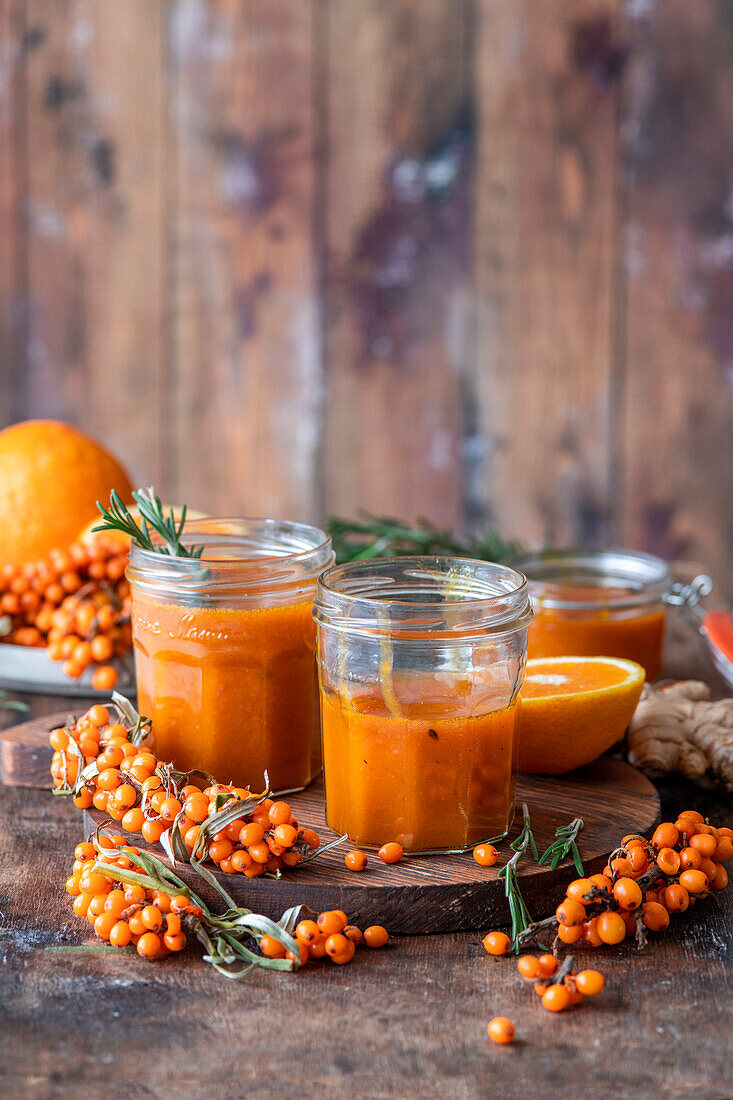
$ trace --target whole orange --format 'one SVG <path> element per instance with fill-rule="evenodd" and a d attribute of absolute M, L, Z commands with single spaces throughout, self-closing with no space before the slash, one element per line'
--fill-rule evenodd
<path fill-rule="evenodd" d="M 19 565 L 44 558 L 53 548 L 63 549 L 73 542 L 82 526 L 95 516 L 97 500 L 108 502 L 111 489 L 116 490 L 125 502 L 131 500 L 132 487 L 126 472 L 108 452 L 91 438 L 72 426 L 52 420 L 31 420 L 0 430 L 0 564 Z"/>

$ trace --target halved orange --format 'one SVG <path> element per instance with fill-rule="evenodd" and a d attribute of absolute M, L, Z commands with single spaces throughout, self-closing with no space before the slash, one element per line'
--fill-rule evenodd
<path fill-rule="evenodd" d="M 530 773 L 561 774 L 593 761 L 622 737 L 635 711 L 645 678 L 644 667 L 633 661 L 619 658 L 582 656 L 529 659 L 520 695 L 519 728 L 519 769 Z"/>

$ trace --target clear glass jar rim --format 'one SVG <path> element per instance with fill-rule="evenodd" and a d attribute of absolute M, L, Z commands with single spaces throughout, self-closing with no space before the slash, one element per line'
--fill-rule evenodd
<path fill-rule="evenodd" d="M 513 567 L 476 559 L 430 556 L 402 556 L 353 562 L 331 567 L 319 577 L 313 616 L 322 625 L 352 633 L 387 634 L 404 638 L 422 636 L 424 632 L 453 637 L 479 636 L 488 633 L 508 633 L 527 627 L 532 615 L 526 578 Z"/>
<path fill-rule="evenodd" d="M 167 555 L 132 545 L 127 576 L 132 583 L 168 590 L 214 590 L 219 594 L 245 586 L 264 587 L 313 580 L 334 560 L 330 537 L 319 528 L 302 523 L 262 518 L 208 517 L 187 522 L 181 540 L 185 546 L 205 545 L 201 558 Z"/>
<path fill-rule="evenodd" d="M 599 551 L 576 549 L 554 551 L 542 551 L 512 559 L 512 564 L 526 575 L 533 602 L 545 609 L 571 610 L 630 609 L 647 604 L 660 602 L 668 591 L 672 580 L 668 565 L 663 559 L 645 552 L 620 549 Z M 601 597 L 571 599 L 543 593 L 543 585 L 569 582 L 577 584 L 584 582 L 591 586 L 631 588 L 631 592 Z"/>

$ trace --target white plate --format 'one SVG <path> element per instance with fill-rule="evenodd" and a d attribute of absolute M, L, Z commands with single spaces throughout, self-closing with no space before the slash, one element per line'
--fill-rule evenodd
<path fill-rule="evenodd" d="M 78 680 L 72 680 L 63 673 L 61 663 L 51 661 L 43 648 L 0 643 L 0 688 L 17 691 L 57 695 L 109 697 L 110 691 L 95 691 L 91 684 L 93 669 L 88 668 Z M 134 685 L 127 670 L 122 669 L 115 689 L 128 694 Z"/>

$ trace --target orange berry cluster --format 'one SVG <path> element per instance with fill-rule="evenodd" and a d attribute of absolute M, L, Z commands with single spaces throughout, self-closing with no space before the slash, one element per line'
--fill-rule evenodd
<path fill-rule="evenodd" d="M 675 821 L 659 824 L 650 841 L 635 833 L 624 837 L 620 848 L 613 853 L 603 873 L 573 880 L 567 887 L 566 897 L 556 909 L 554 917 L 531 926 L 519 937 L 522 942 L 553 926 L 560 941 L 569 945 L 582 942 L 594 947 L 604 944 L 618 944 L 632 934 L 643 944 L 647 931 L 661 931 L 669 925 L 671 913 L 684 911 L 712 891 L 723 890 L 728 884 L 728 875 L 723 863 L 733 856 L 733 829 L 709 825 L 698 811 L 684 810 Z"/>
<path fill-rule="evenodd" d="M 118 672 L 109 661 L 125 656 L 131 648 L 130 605 L 129 585 L 125 578 L 127 555 L 119 553 L 119 544 L 101 534 L 76 542 L 67 550 L 54 550 L 42 561 L 29 563 L 19 568 L 7 564 L 0 568 L 0 616 L 10 619 L 10 629 L 0 637 L 0 641 L 32 647 L 46 647 L 48 655 L 53 661 L 62 661 L 64 673 L 75 680 L 89 667 L 95 666 L 91 684 L 98 691 L 112 690 L 117 682 Z"/>
<path fill-rule="evenodd" d="M 248 877 L 279 873 L 281 867 L 296 867 L 309 851 L 319 849 L 319 835 L 311 829 L 300 827 L 287 802 L 253 796 L 248 789 L 215 782 L 203 789 L 158 760 L 150 748 L 130 741 L 131 730 L 121 722 L 113 722 L 107 707 L 97 704 L 71 726 L 52 730 L 49 741 L 54 750 L 50 772 L 56 787 L 72 791 L 75 806 L 85 809 L 92 807 L 105 813 L 130 833 L 141 834 L 146 843 L 156 844 L 167 830 L 176 831 L 189 853 L 197 859 L 210 859 L 226 873 L 242 873 Z M 207 821 L 221 810 L 256 799 L 254 807 L 237 816 L 212 835 L 198 836 Z M 79 769 L 91 765 L 90 774 L 85 780 Z"/>
<path fill-rule="evenodd" d="M 371 948 L 381 948 L 387 944 L 389 937 L 387 930 L 379 925 L 370 926 L 363 932 L 356 926 L 349 923 L 347 915 L 338 909 L 320 913 L 316 919 L 304 919 L 299 922 L 294 933 L 299 950 L 299 959 L 301 967 L 311 960 L 327 958 L 340 966 L 353 960 L 357 946 L 364 945 Z M 261 937 L 259 946 L 263 955 L 272 958 L 286 958 L 297 962 L 294 953 L 288 950 L 275 938 L 266 934 Z"/>
<path fill-rule="evenodd" d="M 171 894 L 161 891 L 146 890 L 143 886 L 127 884 L 116 877 L 116 872 L 132 869 L 133 863 L 119 849 L 134 853 L 138 849 L 130 848 L 125 837 L 99 835 L 97 848 L 89 841 L 77 844 L 72 874 L 66 883 L 67 892 L 73 897 L 73 909 L 76 915 L 87 918 L 97 936 L 116 947 L 134 945 L 141 956 L 148 958 L 160 957 L 183 950 L 187 941 L 183 926 L 186 917 L 199 918 L 202 912 L 185 894 Z M 95 862 L 109 864 L 109 871 L 103 872 L 94 866 Z"/>
<path fill-rule="evenodd" d="M 521 956 L 517 961 L 517 967 L 522 978 L 533 983 L 534 992 L 541 997 L 543 1006 L 549 1011 L 558 1012 L 581 1003 L 585 996 L 593 996 L 602 992 L 605 984 L 603 976 L 599 971 L 590 969 L 582 970 L 576 973 L 572 968 L 572 957 L 568 957 L 558 972 L 559 962 L 552 954 L 543 954 L 538 957 L 531 955 Z"/>
<path fill-rule="evenodd" d="M 569 955 L 561 965 L 553 954 L 543 954 L 539 956 L 523 955 L 517 961 L 517 968 L 525 982 L 532 983 L 534 991 L 540 998 L 544 1008 L 552 1012 L 560 1012 L 582 1003 L 586 996 L 594 996 L 602 992 L 606 981 L 598 970 L 586 969 L 577 972 L 572 969 L 573 959 Z M 488 1036 L 497 1044 L 509 1044 L 515 1039 L 515 1027 L 511 1021 L 503 1017 L 495 1017 L 488 1024 Z M 492 933 L 495 937 L 501 933 Z"/>

